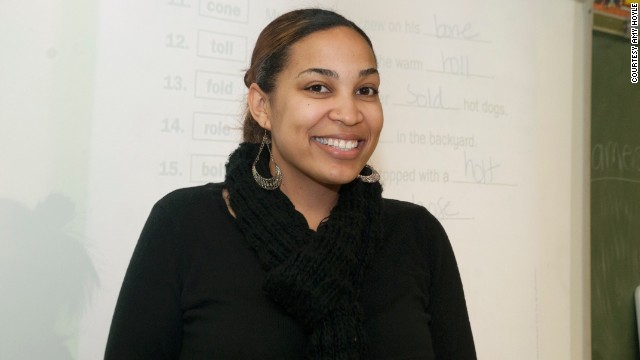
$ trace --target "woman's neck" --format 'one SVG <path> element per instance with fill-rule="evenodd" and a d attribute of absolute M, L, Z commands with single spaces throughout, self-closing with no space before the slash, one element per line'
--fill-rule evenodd
<path fill-rule="evenodd" d="M 288 180 L 286 176 L 281 185 L 280 189 L 289 199 L 293 204 L 296 210 L 304 216 L 310 229 L 316 230 L 321 222 L 328 217 L 331 211 L 338 201 L 339 192 L 340 185 L 330 186 L 324 185 L 307 179 L 304 181 L 297 181 L 290 176 Z"/>

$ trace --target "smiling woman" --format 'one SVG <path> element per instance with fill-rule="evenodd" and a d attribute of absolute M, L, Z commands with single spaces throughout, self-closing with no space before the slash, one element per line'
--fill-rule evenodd
<path fill-rule="evenodd" d="M 105 359 L 147 358 L 152 359 L 232 358 L 263 359 L 370 359 L 374 358 L 475 359 L 475 351 L 461 281 L 452 248 L 441 225 L 425 208 L 409 203 L 382 198 L 378 172 L 366 164 L 376 147 L 384 122 L 378 91 L 381 81 L 373 48 L 367 35 L 352 22 L 329 10 L 305 9 L 286 13 L 269 24 L 259 36 L 245 80 L 248 90 L 243 143 L 228 157 L 225 182 L 174 191 L 156 204 L 144 228 L 128 268 L 112 322 Z"/>
<path fill-rule="evenodd" d="M 264 129 L 271 131 L 274 163 L 279 165 L 285 174 L 280 189 L 296 204 L 297 197 L 305 197 L 312 194 L 317 198 L 305 215 L 311 228 L 315 228 L 335 204 L 339 187 L 355 179 L 371 156 L 377 144 L 382 128 L 383 116 L 378 94 L 380 79 L 372 49 L 364 38 L 356 31 L 344 26 L 337 27 L 315 32 L 298 41 L 288 49 L 288 63 L 276 77 L 276 87 L 268 93 L 262 90 L 256 82 L 249 86 L 248 105 L 252 119 Z M 303 189 L 302 194 L 296 189 Z"/>

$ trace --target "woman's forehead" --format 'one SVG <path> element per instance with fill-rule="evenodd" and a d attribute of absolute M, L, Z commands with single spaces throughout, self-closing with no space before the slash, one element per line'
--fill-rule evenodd
<path fill-rule="evenodd" d="M 376 63 L 373 51 L 365 39 L 358 33 L 354 30 L 346 27 L 337 27 L 331 29 L 319 31 L 311 34 L 300 40 L 291 46 L 288 56 L 288 62 L 285 68 L 298 68 L 298 71 L 303 71 L 308 68 L 327 69 L 333 71 L 350 68 L 358 72 L 376 67 Z"/>

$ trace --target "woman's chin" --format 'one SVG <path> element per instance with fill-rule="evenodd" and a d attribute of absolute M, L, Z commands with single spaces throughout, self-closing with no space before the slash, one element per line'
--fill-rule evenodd
<path fill-rule="evenodd" d="M 356 179 L 360 172 L 361 171 L 351 170 L 346 171 L 345 170 L 333 172 L 328 174 L 327 178 L 322 181 L 329 185 L 344 185 L 349 183 Z"/>

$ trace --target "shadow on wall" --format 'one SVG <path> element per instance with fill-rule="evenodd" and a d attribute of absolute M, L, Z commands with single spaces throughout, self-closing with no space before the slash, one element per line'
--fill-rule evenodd
<path fill-rule="evenodd" d="M 97 274 L 89 256 L 80 239 L 69 232 L 68 228 L 75 215 L 75 206 L 68 198 L 61 195 L 52 194 L 32 210 L 13 200 L 0 199 L 0 359 L 74 359 L 68 345 L 76 340 L 79 319 L 93 289 L 98 283 Z"/>

